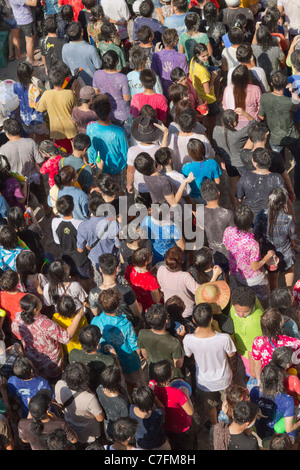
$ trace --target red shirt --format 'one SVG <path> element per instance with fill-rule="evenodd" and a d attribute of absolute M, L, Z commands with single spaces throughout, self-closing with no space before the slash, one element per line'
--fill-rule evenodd
<path fill-rule="evenodd" d="M 174 433 L 181 433 L 186 431 L 191 428 L 192 422 L 192 418 L 186 413 L 182 407 L 187 401 L 187 398 L 183 391 L 174 387 L 169 386 L 165 387 L 162 387 L 155 385 L 153 390 L 155 395 L 161 402 L 165 408 L 165 421 L 164 426 L 165 430 Z"/>
<path fill-rule="evenodd" d="M 199 5 L 197 0 L 191 0 L 188 7 L 190 9 L 194 6 L 195 6 Z M 210 0 L 217 6 L 215 7 L 219 8 L 219 4 L 218 4 L 217 0 Z"/>
<path fill-rule="evenodd" d="M 156 113 L 156 118 L 162 122 L 166 121 L 168 114 L 168 102 L 165 96 L 160 94 L 155 93 L 151 95 L 147 95 L 143 93 L 137 93 L 132 97 L 131 101 L 130 110 L 130 114 L 135 118 L 139 116 L 141 108 L 146 104 L 150 105 L 155 109 Z"/>
<path fill-rule="evenodd" d="M 73 21 L 77 22 L 78 20 L 78 16 L 80 12 L 84 7 L 81 2 L 81 0 L 59 0 L 58 2 L 59 6 L 67 5 L 67 4 L 72 6 L 73 7 L 74 15 Z"/>
<path fill-rule="evenodd" d="M 45 174 L 49 173 L 49 184 L 50 188 L 54 186 L 55 184 L 54 178 L 57 174 L 59 170 L 59 163 L 61 159 L 61 155 L 58 155 L 45 160 L 40 169 L 41 174 Z"/>
<path fill-rule="evenodd" d="M 21 311 L 20 305 L 20 301 L 23 296 L 27 294 L 22 292 L 17 292 L 14 294 L 10 293 L 6 291 L 0 291 L 0 308 L 6 311 L 6 316 L 10 324 L 14 321 L 16 313 Z"/>
<path fill-rule="evenodd" d="M 152 298 L 151 293 L 152 291 L 156 290 L 160 287 L 156 278 L 153 274 L 148 271 L 146 272 L 139 272 L 138 268 L 128 265 L 125 272 L 125 277 L 128 282 L 135 293 L 138 301 L 142 304 L 143 308 L 146 310 L 153 304 L 155 303 Z"/>

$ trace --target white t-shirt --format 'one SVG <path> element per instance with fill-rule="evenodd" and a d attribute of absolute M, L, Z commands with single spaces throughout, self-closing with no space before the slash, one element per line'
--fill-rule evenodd
<path fill-rule="evenodd" d="M 101 0 L 101 5 L 104 11 L 106 17 L 112 20 L 119 21 L 124 21 L 124 20 L 128 21 L 130 17 L 130 12 L 127 4 L 125 0 Z M 122 26 L 117 25 L 121 40 L 128 36 L 127 28 Z"/>
<path fill-rule="evenodd" d="M 232 373 L 228 361 L 227 355 L 230 355 L 236 351 L 235 345 L 229 335 L 224 333 L 215 332 L 215 336 L 207 338 L 201 338 L 197 337 L 193 334 L 187 334 L 183 340 L 183 346 L 186 356 L 194 355 L 196 366 L 196 379 L 197 387 L 204 391 L 220 391 L 225 389 L 230 385 L 232 378 Z"/>
<path fill-rule="evenodd" d="M 69 288 L 67 284 L 66 286 L 65 284 L 65 290 L 61 287 L 58 288 L 58 294 L 60 297 L 65 293 L 73 298 L 75 302 L 77 310 L 82 307 L 82 303 L 87 299 L 88 295 L 81 285 L 77 282 L 75 281 L 70 283 Z M 44 303 L 47 306 L 53 305 L 53 303 L 51 299 L 50 300 L 49 289 L 49 284 L 50 283 L 46 284 L 43 290 Z"/>
<path fill-rule="evenodd" d="M 269 92 L 271 90 L 270 89 L 264 69 L 260 67 L 255 66 L 250 69 L 256 79 L 260 81 L 262 85 L 264 90 L 261 91 L 265 92 Z M 236 67 L 233 67 L 228 70 L 227 79 L 227 85 L 231 84 L 231 79 L 232 73 L 235 68 Z"/>
<path fill-rule="evenodd" d="M 299 0 L 278 0 L 277 2 L 277 6 L 279 7 L 283 7 L 285 12 L 285 17 L 287 22 L 289 26 L 289 30 L 291 34 L 296 35 L 300 34 L 300 4 Z"/>
<path fill-rule="evenodd" d="M 230 46 L 229 48 L 225 48 L 222 52 L 222 57 L 226 60 L 227 64 L 227 69 L 229 69 L 238 66 L 239 64 L 238 60 L 236 58 L 236 54 L 237 48 Z"/>
<path fill-rule="evenodd" d="M 161 147 L 155 144 L 149 145 L 143 145 L 142 143 L 138 143 L 136 146 L 129 147 L 127 155 L 127 162 L 128 166 L 134 166 L 134 161 L 137 156 L 142 152 L 146 152 L 154 159 L 155 152 Z M 144 176 L 142 174 L 135 170 L 134 175 L 134 180 L 133 184 L 136 190 L 140 193 L 149 193 L 149 190 L 144 180 Z"/>
<path fill-rule="evenodd" d="M 184 164 L 192 161 L 191 157 L 188 154 L 187 147 L 188 143 L 191 138 L 195 138 L 201 140 L 204 145 L 205 149 L 205 159 L 215 158 L 215 153 L 208 139 L 205 135 L 201 134 L 194 134 L 190 136 L 181 136 L 177 134 L 173 133 L 169 135 L 168 145 L 174 152 L 174 156 L 173 169 L 180 172 Z"/>

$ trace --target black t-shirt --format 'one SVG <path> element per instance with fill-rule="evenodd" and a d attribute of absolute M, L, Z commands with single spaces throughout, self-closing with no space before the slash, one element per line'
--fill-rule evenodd
<path fill-rule="evenodd" d="M 228 450 L 259 450 L 258 442 L 255 436 L 253 435 L 246 435 L 245 433 L 241 433 L 241 434 L 232 435 L 230 436 L 230 440 Z"/>
<path fill-rule="evenodd" d="M 125 314 L 129 321 L 135 324 L 137 320 L 134 316 L 130 308 L 130 306 L 134 304 L 136 300 L 136 296 L 134 292 L 130 286 L 124 285 L 116 284 L 116 288 L 120 293 L 122 297 L 121 303 L 117 311 L 119 315 Z M 90 308 L 95 309 L 93 308 L 98 308 L 100 314 L 102 310 L 98 302 L 99 295 L 102 291 L 99 286 L 90 291 L 89 300 Z"/>
<path fill-rule="evenodd" d="M 281 175 L 286 171 L 284 161 L 280 153 L 273 151 L 272 152 L 272 163 L 270 168 L 270 172 L 273 173 L 277 173 Z M 248 149 L 242 149 L 240 155 L 243 164 L 247 171 L 251 171 L 255 169 L 255 168 L 252 162 L 252 154 L 253 154 L 252 150 Z"/>
<path fill-rule="evenodd" d="M 150 176 L 144 176 L 144 180 L 147 186 L 151 196 L 153 204 L 166 202 L 165 197 L 170 195 L 174 193 L 172 185 L 168 177 L 161 175 L 152 175 Z"/>
<path fill-rule="evenodd" d="M 63 39 L 58 37 L 45 37 L 40 40 L 40 45 L 41 55 L 45 57 L 46 64 L 48 72 L 53 64 L 58 60 L 62 60 L 62 49 L 63 45 L 67 42 Z"/>

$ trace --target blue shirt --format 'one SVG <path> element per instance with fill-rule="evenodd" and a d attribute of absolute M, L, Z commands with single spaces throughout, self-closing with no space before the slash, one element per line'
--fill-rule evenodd
<path fill-rule="evenodd" d="M 195 179 L 190 185 L 191 189 L 190 198 L 197 198 L 201 197 L 201 185 L 204 180 L 208 179 L 213 180 L 219 177 L 222 173 L 220 168 L 216 160 L 212 159 L 208 159 L 201 162 L 197 162 L 195 161 L 187 163 L 183 166 L 181 171 L 183 175 L 187 177 L 191 171 L 195 177 Z"/>
<path fill-rule="evenodd" d="M 58 197 L 59 198 L 65 195 L 70 195 L 73 197 L 74 205 L 73 218 L 75 219 L 84 220 L 88 218 L 89 210 L 88 212 L 89 199 L 88 195 L 83 191 L 77 187 L 73 186 L 66 186 L 59 190 Z M 48 199 L 48 205 L 52 208 L 52 202 L 49 194 Z"/>
<path fill-rule="evenodd" d="M 178 227 L 174 224 L 166 224 L 157 222 L 148 215 L 143 221 L 141 227 L 143 231 L 147 234 L 147 239 L 152 242 L 153 258 L 153 265 L 164 260 L 165 255 L 169 248 L 173 247 L 177 241 L 181 239 L 182 235 Z"/>
<path fill-rule="evenodd" d="M 99 152 L 101 158 L 104 162 L 103 173 L 117 174 L 123 170 L 127 164 L 127 158 L 128 142 L 124 131 L 121 127 L 112 124 L 108 126 L 103 126 L 96 122 L 92 122 L 87 126 L 86 133 L 91 138 L 91 145 L 87 152 L 89 161 L 91 163 L 95 163 Z"/>
<path fill-rule="evenodd" d="M 141 83 L 140 78 L 140 72 L 138 71 L 134 70 L 130 72 L 129 72 L 127 76 L 130 92 L 132 98 L 135 94 L 144 92 L 144 88 Z M 161 82 L 158 76 L 156 78 L 156 82 L 154 88 L 154 92 L 163 95 L 163 91 L 162 87 Z"/>
<path fill-rule="evenodd" d="M 62 8 L 58 6 L 58 0 L 45 0 L 45 15 L 54 15 L 60 13 L 61 9 Z"/>
<path fill-rule="evenodd" d="M 7 215 L 10 209 L 10 207 L 7 202 L 5 198 L 0 193 L 0 224 L 3 224 L 4 222 L 3 218 L 4 219 L 8 218 L 7 217 Z"/>
<path fill-rule="evenodd" d="M 62 49 L 62 59 L 65 64 L 70 68 L 73 74 L 76 69 L 81 67 L 83 69 L 81 73 L 80 78 L 84 81 L 85 85 L 93 86 L 93 77 L 96 70 L 100 69 L 102 65 L 102 61 L 98 53 L 96 47 L 84 41 L 79 42 L 70 42 L 64 45 Z"/>
<path fill-rule="evenodd" d="M 32 397 L 36 395 L 39 390 L 44 389 L 49 390 L 54 398 L 54 393 L 48 381 L 42 377 L 36 376 L 29 380 L 23 380 L 15 376 L 11 376 L 8 380 L 7 387 L 8 395 L 17 398 L 21 403 L 21 411 L 23 419 L 27 418 L 29 410 L 28 407 L 29 401 Z"/>
<path fill-rule="evenodd" d="M 18 96 L 19 100 L 20 110 L 20 116 L 23 123 L 28 126 L 44 122 L 43 114 L 41 112 L 37 112 L 35 109 L 30 107 L 29 104 L 28 94 L 29 90 L 29 85 L 25 88 L 19 83 L 14 83 L 13 89 L 14 93 Z M 39 95 L 37 102 L 39 101 L 40 97 Z"/>
<path fill-rule="evenodd" d="M 293 75 L 289 77 L 288 78 L 288 83 L 291 83 L 293 88 L 293 92 L 298 96 L 298 99 L 300 99 L 300 75 Z M 300 123 L 300 106 L 299 106 L 297 111 L 294 114 L 294 121 L 298 123 L 299 121 Z M 287 89 L 285 93 L 287 96 L 291 96 L 291 95 Z"/>
<path fill-rule="evenodd" d="M 118 356 L 123 373 L 132 373 L 140 369 L 140 359 L 137 353 L 138 346 L 137 343 L 137 336 L 131 323 L 124 314 L 114 316 L 108 315 L 103 312 L 98 316 L 93 318 L 90 324 L 98 326 L 102 335 L 100 342 L 101 350 L 107 343 L 113 346 Z"/>
<path fill-rule="evenodd" d="M 177 30 L 178 36 L 182 33 L 187 31 L 187 28 L 185 24 L 185 18 L 187 14 L 188 13 L 183 13 L 179 15 L 174 14 L 170 16 L 165 18 L 164 26 L 167 28 L 173 28 Z"/>
<path fill-rule="evenodd" d="M 59 168 L 65 167 L 67 165 L 71 166 L 79 173 L 78 178 L 78 182 L 83 190 L 87 192 L 86 190 L 92 186 L 94 181 L 92 169 L 89 165 L 85 165 L 85 163 L 82 158 L 77 157 L 70 155 L 69 157 L 63 158 L 59 161 Z"/>

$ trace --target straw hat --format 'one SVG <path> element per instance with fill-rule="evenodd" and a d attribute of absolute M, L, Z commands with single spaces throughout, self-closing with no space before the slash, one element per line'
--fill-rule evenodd
<path fill-rule="evenodd" d="M 220 313 L 220 310 L 223 310 L 227 305 L 230 299 L 231 293 L 229 285 L 224 281 L 217 281 L 213 282 L 205 283 L 199 286 L 195 294 L 195 299 L 196 305 L 203 303 L 207 303 L 212 304 L 213 314 Z"/>

